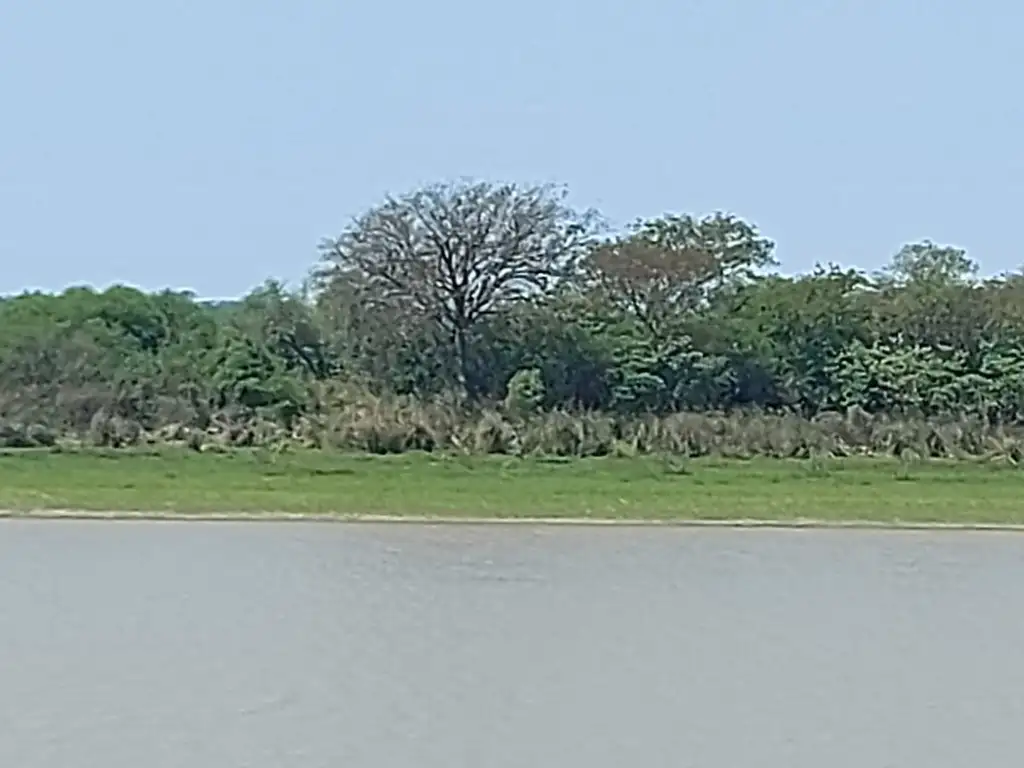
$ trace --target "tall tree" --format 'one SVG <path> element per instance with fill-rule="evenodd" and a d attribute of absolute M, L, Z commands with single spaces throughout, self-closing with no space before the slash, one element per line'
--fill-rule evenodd
<path fill-rule="evenodd" d="M 594 212 L 578 212 L 567 205 L 565 189 L 548 185 L 528 187 L 467 181 L 453 184 L 439 184 L 399 197 L 392 197 L 355 220 L 339 237 L 321 243 L 321 265 L 314 273 L 323 293 L 330 293 L 332 282 L 357 278 L 367 291 L 398 314 L 414 315 L 419 322 L 433 322 L 450 346 L 457 381 L 464 394 L 473 395 L 469 380 L 471 367 L 470 339 L 478 324 L 502 306 L 552 286 L 558 279 L 571 275 L 593 241 L 600 222 Z"/>
<path fill-rule="evenodd" d="M 892 258 L 889 265 L 883 270 L 883 277 L 900 284 L 914 284 L 927 283 L 935 285 L 961 284 L 969 281 L 977 275 L 978 265 L 968 257 L 966 251 L 958 247 L 938 244 L 928 239 L 904 245 Z"/>
<path fill-rule="evenodd" d="M 936 244 L 928 239 L 903 246 L 892 258 L 888 266 L 879 277 L 878 285 L 881 290 L 876 302 L 880 337 L 901 335 L 907 343 L 962 348 L 978 354 L 982 339 L 988 335 L 989 328 L 995 321 L 990 293 L 976 277 L 979 268 L 961 248 Z"/>
<path fill-rule="evenodd" d="M 689 215 L 670 215 L 657 219 L 636 221 L 625 235 L 606 241 L 593 251 L 587 263 L 589 277 L 620 309 L 635 316 L 655 335 L 661 335 L 667 322 L 700 307 L 715 291 L 751 278 L 764 268 L 775 264 L 773 242 L 762 236 L 755 226 L 733 215 L 718 212 L 699 218 Z"/>

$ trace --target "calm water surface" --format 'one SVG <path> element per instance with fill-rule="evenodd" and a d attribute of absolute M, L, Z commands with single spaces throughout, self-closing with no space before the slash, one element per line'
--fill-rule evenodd
<path fill-rule="evenodd" d="M 283 524 L 0 522 L 0 765 L 13 767 L 196 768 L 310 766 L 450 768 L 667 766 L 815 768 L 1017 766 L 1024 748 L 1024 537 L 1003 534 L 758 531 Z"/>

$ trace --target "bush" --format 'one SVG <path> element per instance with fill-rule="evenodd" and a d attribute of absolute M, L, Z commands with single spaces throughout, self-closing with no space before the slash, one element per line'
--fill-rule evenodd
<path fill-rule="evenodd" d="M 0 423 L 0 447 L 18 449 L 45 447 L 52 447 L 57 444 L 58 433 L 42 424 L 33 424 L 29 425 Z"/>
<path fill-rule="evenodd" d="M 505 409 L 510 415 L 521 417 L 538 412 L 545 399 L 546 392 L 541 370 L 534 368 L 518 370 L 510 379 L 507 386 L 507 394 L 505 400 Z"/>

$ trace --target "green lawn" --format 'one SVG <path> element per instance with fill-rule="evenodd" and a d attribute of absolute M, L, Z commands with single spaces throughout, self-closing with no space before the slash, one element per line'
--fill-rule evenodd
<path fill-rule="evenodd" d="M 200 513 L 261 512 L 462 516 L 469 518 L 535 517 L 647 519 L 727 519 L 938 522 L 1024 523 L 1024 470 L 983 464 L 929 462 L 916 464 L 866 459 L 833 461 L 601 459 L 559 461 L 494 457 L 452 458 L 411 454 L 386 457 L 337 455 L 310 452 L 278 455 L 244 452 L 220 455 L 165 451 L 154 454 L 13 452 L 0 454 L 0 510 L 62 509 Z"/>

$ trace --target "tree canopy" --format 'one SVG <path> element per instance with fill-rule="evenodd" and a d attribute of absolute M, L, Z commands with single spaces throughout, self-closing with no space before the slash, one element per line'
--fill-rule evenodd
<path fill-rule="evenodd" d="M 674 213 L 634 223 L 623 232 L 610 233 L 597 212 L 572 208 L 562 187 L 464 182 L 431 186 L 387 199 L 323 242 L 307 288 L 295 291 L 271 280 L 236 302 L 212 306 L 185 292 L 144 292 L 122 285 L 99 291 L 79 286 L 57 295 L 29 293 L 0 300 L 0 424 L 78 434 L 110 422 L 144 430 L 261 420 L 283 425 L 331 417 L 332 408 L 354 407 L 344 392 L 359 391 L 429 402 L 449 398 L 465 407 L 501 407 L 520 416 L 540 411 L 586 409 L 626 415 L 732 411 L 751 408 L 813 416 L 835 411 L 919 414 L 922 418 L 969 417 L 1000 425 L 1021 422 L 1024 411 L 1024 281 L 1019 274 L 984 280 L 963 248 L 926 241 L 897 245 L 886 269 L 876 274 L 831 265 L 794 277 L 777 272 L 776 245 L 752 223 L 732 213 Z"/>

